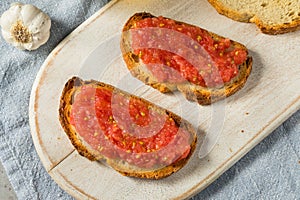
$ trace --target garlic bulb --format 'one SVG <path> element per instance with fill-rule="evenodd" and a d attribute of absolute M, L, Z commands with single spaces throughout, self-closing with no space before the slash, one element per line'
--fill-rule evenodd
<path fill-rule="evenodd" d="M 20 49 L 34 50 L 41 46 L 42 44 L 46 43 L 49 38 L 50 34 L 51 21 L 48 15 L 44 13 L 39 9 L 33 5 L 27 4 L 25 5 L 21 3 L 14 3 L 8 10 L 3 13 L 0 19 L 0 25 L 2 28 L 2 33 L 3 37 L 7 42 Z"/>

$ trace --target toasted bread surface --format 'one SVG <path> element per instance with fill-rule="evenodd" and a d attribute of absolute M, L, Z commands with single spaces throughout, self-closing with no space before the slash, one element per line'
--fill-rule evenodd
<path fill-rule="evenodd" d="M 147 18 L 151 18 L 156 17 L 151 14 L 143 12 L 145 13 L 136 13 L 125 23 L 121 40 L 121 49 L 123 54 L 123 58 L 126 64 L 132 75 L 140 80 L 146 84 L 149 85 L 163 93 L 165 93 L 178 90 L 183 93 L 186 98 L 191 101 L 195 101 L 202 105 L 208 105 L 215 102 L 225 98 L 233 94 L 243 87 L 252 69 L 252 57 L 247 55 L 247 59 L 242 64 L 238 66 L 239 74 L 230 81 L 225 83 L 222 87 L 214 88 L 204 87 L 187 82 L 181 83 L 177 83 L 159 82 L 149 71 L 138 55 L 134 54 L 132 47 L 131 48 L 130 34 L 129 30 L 134 27 L 136 22 L 143 19 Z M 248 51 L 246 47 L 242 44 L 238 42 L 230 40 L 233 48 L 238 48 L 242 49 L 246 51 L 248 55 Z M 214 33 L 208 31 L 209 35 L 215 40 L 225 39 L 223 37 Z M 182 22 L 174 21 L 179 24 L 184 24 L 188 26 L 196 26 Z"/>
<path fill-rule="evenodd" d="M 60 101 L 59 118 L 61 125 L 75 148 L 79 153 L 81 155 L 87 158 L 92 161 L 99 160 L 105 161 L 109 165 L 114 169 L 120 173 L 126 176 L 130 176 L 142 178 L 154 179 L 158 179 L 166 177 L 179 170 L 186 164 L 193 153 L 196 147 L 197 138 L 196 133 L 191 124 L 177 115 L 160 107 L 156 106 L 149 102 L 145 100 L 135 96 L 131 95 L 112 86 L 107 84 L 92 80 L 90 81 L 84 81 L 77 77 L 73 77 L 65 84 Z M 70 124 L 70 115 L 74 98 L 79 91 L 81 87 L 86 85 L 91 85 L 96 88 L 105 88 L 113 91 L 123 95 L 129 98 L 136 98 L 152 106 L 158 113 L 166 114 L 174 120 L 176 125 L 181 128 L 185 130 L 189 133 L 191 137 L 190 150 L 188 156 L 173 163 L 171 165 L 156 169 L 141 168 L 128 163 L 126 161 L 119 159 L 111 159 L 104 156 L 99 152 L 91 148 L 79 135 L 76 131 L 75 127 Z"/>
<path fill-rule="evenodd" d="M 300 29 L 300 4 L 298 0 L 278 1 L 273 1 L 257 0 L 253 1 L 243 0 L 235 0 L 231 1 L 223 0 L 207 0 L 219 13 L 237 21 L 247 22 L 251 22 L 256 24 L 260 29 L 263 33 L 270 34 L 280 34 L 295 31 Z"/>

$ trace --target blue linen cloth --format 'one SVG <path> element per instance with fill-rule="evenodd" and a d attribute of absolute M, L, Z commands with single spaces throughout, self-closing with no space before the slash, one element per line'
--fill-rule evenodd
<path fill-rule="evenodd" d="M 34 4 L 49 15 L 52 21 L 51 34 L 49 41 L 37 50 L 32 52 L 19 50 L 6 43 L 0 36 L 0 91 L 0 159 L 7 173 L 9 179 L 19 199 L 74 199 L 58 187 L 58 186 L 45 171 L 35 150 L 30 133 L 28 111 L 31 88 L 38 70 L 48 55 L 60 41 L 79 25 L 109 1 L 105 0 L 71 1 L 67 0 L 55 1 L 40 1 L 26 0 L 21 3 Z M 298 111 L 263 141 L 207 188 L 192 198 L 193 200 L 205 199 L 300 199 L 300 111 Z M 12 0 L 2 0 L 0 6 L 0 15 L 9 8 Z"/>

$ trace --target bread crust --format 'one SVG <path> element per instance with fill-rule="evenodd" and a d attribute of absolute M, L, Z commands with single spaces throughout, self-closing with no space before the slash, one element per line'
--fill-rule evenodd
<path fill-rule="evenodd" d="M 196 147 L 197 139 L 196 132 L 190 123 L 173 113 L 151 103 L 143 99 L 129 94 L 114 87 L 110 85 L 93 80 L 88 81 L 84 81 L 77 77 L 72 77 L 74 78 L 69 79 L 64 88 L 60 99 L 59 116 L 59 120 L 65 132 L 73 145 L 79 154 L 87 158 L 92 161 L 103 160 L 114 169 L 120 173 L 125 176 L 130 176 L 142 178 L 153 179 L 160 179 L 168 176 L 176 172 L 182 168 L 188 161 L 192 155 Z M 91 85 L 96 88 L 105 88 L 124 95 L 128 97 L 136 98 L 140 100 L 148 105 L 152 105 L 152 108 L 161 113 L 165 113 L 174 120 L 176 125 L 184 129 L 190 133 L 191 137 L 190 151 L 187 157 L 160 169 L 151 170 L 147 169 L 143 169 L 127 164 L 118 160 L 112 160 L 105 157 L 98 152 L 90 148 L 81 140 L 74 127 L 70 123 L 70 116 L 73 100 L 74 97 L 83 85 Z"/>
<path fill-rule="evenodd" d="M 268 25 L 263 23 L 262 20 L 253 14 L 245 12 L 239 12 L 231 8 L 226 6 L 217 0 L 207 0 L 217 11 L 218 13 L 226 16 L 234 20 L 244 22 L 248 22 L 255 23 L 261 31 L 262 32 L 266 34 L 276 35 L 277 34 L 282 34 L 295 31 L 300 30 L 300 20 L 293 21 L 289 23 L 280 24 L 276 25 Z"/>
<path fill-rule="evenodd" d="M 120 45 L 124 60 L 126 64 L 132 75 L 140 80 L 146 84 L 149 85 L 163 93 L 165 93 L 173 91 L 178 90 L 183 93 L 186 98 L 191 101 L 195 101 L 202 105 L 208 105 L 215 102 L 225 98 L 233 94 L 243 87 L 247 79 L 251 72 L 252 68 L 252 57 L 248 56 L 247 59 L 246 61 L 239 66 L 239 74 L 229 82 L 224 84 L 224 86 L 220 88 L 211 88 L 203 87 L 190 83 L 177 84 L 167 83 L 162 83 L 156 80 L 156 78 L 146 71 L 146 67 L 142 66 L 141 62 L 137 54 L 136 56 L 132 51 L 129 39 L 129 30 L 135 25 L 136 21 L 146 18 L 151 18 L 156 17 L 151 14 L 143 12 L 144 13 L 136 13 L 126 22 L 124 26 Z M 235 41 L 231 40 L 232 46 L 237 47 L 246 51 L 248 55 L 248 51 L 245 46 Z M 209 34 L 214 38 L 223 39 L 224 37 L 208 31 Z M 189 25 L 190 26 L 195 26 L 183 22 L 175 21 L 176 23 Z"/>

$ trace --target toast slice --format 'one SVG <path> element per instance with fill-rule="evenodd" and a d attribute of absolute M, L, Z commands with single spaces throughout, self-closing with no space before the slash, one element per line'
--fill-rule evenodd
<path fill-rule="evenodd" d="M 90 81 L 84 81 L 77 77 L 72 77 L 65 85 L 60 99 L 59 116 L 60 123 L 78 153 L 92 161 L 104 161 L 111 167 L 123 175 L 151 179 L 158 179 L 166 177 L 179 170 L 186 164 L 193 153 L 196 147 L 197 138 L 196 133 L 191 124 L 177 115 L 138 97 L 129 94 L 110 85 L 92 80 Z"/>
<path fill-rule="evenodd" d="M 233 94 L 243 87 L 252 69 L 252 58 L 248 54 L 247 48 L 243 45 L 235 41 L 230 40 L 201 28 L 185 23 L 162 17 L 156 17 L 149 13 L 135 13 L 124 25 L 121 41 L 121 48 L 124 60 L 129 70 L 133 76 L 163 93 L 166 93 L 177 90 L 183 93 L 186 98 L 191 101 L 195 101 L 202 105 L 208 105 L 229 96 Z M 155 27 L 155 31 L 160 28 L 165 32 L 165 36 L 154 38 L 161 42 L 163 47 L 158 44 L 150 46 L 142 45 L 139 48 L 143 50 L 159 48 L 164 49 L 159 52 L 167 53 L 170 58 L 170 52 L 174 53 L 172 54 L 171 63 L 167 61 L 162 71 L 166 70 L 166 66 L 170 67 L 174 71 L 169 72 L 169 76 L 177 76 L 173 74 L 178 74 L 186 80 L 177 82 L 166 79 L 162 81 L 158 78 L 161 74 L 154 74 L 149 67 L 152 64 L 145 63 L 143 58 L 144 52 L 140 51 L 140 53 L 136 52 L 134 40 L 136 40 L 136 32 L 143 31 L 142 35 L 149 34 L 145 28 L 137 28 L 137 23 L 143 23 L 148 19 L 159 20 L 166 20 L 159 23 L 159 27 Z M 185 64 L 180 66 L 184 70 L 179 72 L 178 67 L 175 71 L 175 65 L 179 65 L 178 62 L 172 65 L 177 57 L 176 53 L 180 52 L 183 42 L 188 43 L 193 43 L 195 51 L 185 55 L 187 58 Z M 208 61 L 215 63 L 227 55 L 226 59 L 232 59 L 231 63 L 227 66 L 223 64 L 222 67 L 226 68 L 227 72 L 219 72 L 218 64 L 211 65 Z M 187 34 L 181 34 L 182 30 L 191 28 L 203 34 L 194 37 L 188 38 Z M 185 76 L 184 66 L 192 70 L 198 69 L 196 77 L 192 79 L 189 75 Z M 240 51 L 243 56 L 243 60 L 238 64 L 233 64 L 235 57 Z M 213 73 L 216 78 L 221 79 L 221 83 L 206 84 L 212 81 L 210 77 Z M 219 78 L 220 74 L 226 74 L 228 71 L 232 76 L 228 81 L 228 77 L 223 77 Z M 171 41 L 169 35 L 181 35 L 173 41 Z M 206 66 L 196 66 L 198 62 L 203 62 Z M 200 54 L 202 60 L 193 59 Z M 214 51 L 218 52 L 211 56 L 209 52 Z M 171 23 L 173 27 L 167 27 L 166 23 Z M 165 59 L 164 55 L 160 55 L 161 59 Z M 223 47 L 226 42 L 227 48 Z M 200 73 L 205 71 L 204 76 Z M 170 42 L 167 44 L 163 43 L 166 41 Z M 196 82 L 202 80 L 201 84 Z M 181 59 L 186 59 L 180 55 Z M 152 25 L 151 30 L 155 26 Z M 184 41 L 179 45 L 180 41 Z M 187 45 L 182 48 L 187 48 Z M 185 50 L 190 52 L 190 49 Z M 197 80 L 195 83 L 193 79 Z"/>
<path fill-rule="evenodd" d="M 280 34 L 295 31 L 300 29 L 300 3 L 298 0 L 280 1 L 275 1 L 255 0 L 250 2 L 247 0 L 235 0 L 231 1 L 221 0 L 207 0 L 219 13 L 228 17 L 234 20 L 244 22 L 251 22 L 256 24 L 260 29 L 263 33 L 270 34 Z"/>

